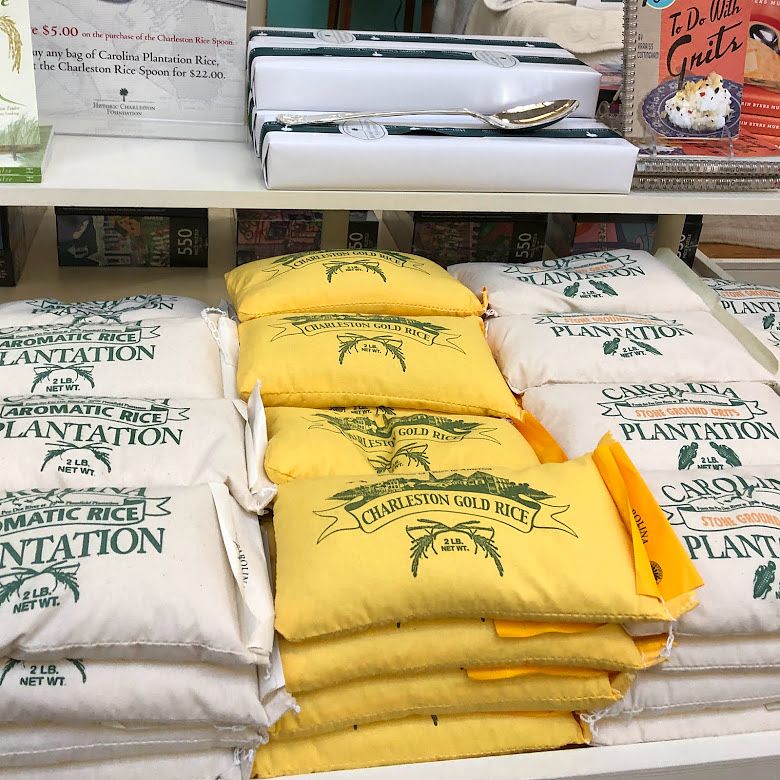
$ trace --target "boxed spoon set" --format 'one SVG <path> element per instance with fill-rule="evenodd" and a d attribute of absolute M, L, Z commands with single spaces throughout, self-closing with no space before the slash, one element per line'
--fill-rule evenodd
<path fill-rule="evenodd" d="M 491 38 L 467 36 L 414 35 L 259 28 L 250 32 L 248 48 L 250 133 L 268 189 L 427 191 L 587 192 L 628 193 L 638 150 L 595 119 L 600 75 L 557 44 L 544 38 Z"/>

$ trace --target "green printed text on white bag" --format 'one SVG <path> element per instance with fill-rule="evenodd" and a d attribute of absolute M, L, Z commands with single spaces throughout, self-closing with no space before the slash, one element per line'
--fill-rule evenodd
<path fill-rule="evenodd" d="M 72 658 L 267 664 L 273 639 L 273 612 L 267 570 L 256 516 L 243 512 L 223 485 L 214 484 L 188 488 L 109 488 L 13 491 L 0 494 L 0 655 L 24 659 Z"/>

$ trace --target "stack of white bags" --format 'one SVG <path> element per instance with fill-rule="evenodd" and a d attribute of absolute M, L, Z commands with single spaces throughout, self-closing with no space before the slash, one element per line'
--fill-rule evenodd
<path fill-rule="evenodd" d="M 0 779 L 109 777 L 113 780 L 172 776 L 237 780 L 248 778 L 255 746 L 267 740 L 268 729 L 294 704 L 286 692 L 273 642 L 273 606 L 265 552 L 257 515 L 273 497 L 273 486 L 257 473 L 258 458 L 244 403 L 235 399 L 236 325 L 195 300 L 162 296 L 139 296 L 118 301 L 67 304 L 52 300 L 28 301 L 0 306 L 0 696 Z"/>
<path fill-rule="evenodd" d="M 572 458 L 589 451 L 607 430 L 624 446 L 672 523 L 706 584 L 697 593 L 701 605 L 672 625 L 643 628 L 640 633 L 669 633 L 668 660 L 660 667 L 641 673 L 625 698 L 608 709 L 586 716 L 594 744 L 618 744 L 780 729 L 780 575 L 780 399 L 775 391 L 780 324 L 780 291 L 715 280 L 708 285 L 668 251 L 655 257 L 637 250 L 613 250 L 523 265 L 473 263 L 450 266 L 450 272 L 477 293 L 486 290 L 490 301 L 488 339 L 508 383 Z"/>

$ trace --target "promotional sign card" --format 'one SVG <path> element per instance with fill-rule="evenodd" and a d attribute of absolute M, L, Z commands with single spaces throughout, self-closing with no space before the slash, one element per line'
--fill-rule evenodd
<path fill-rule="evenodd" d="M 36 90 L 32 53 L 28 0 L 0 0 L 0 146 L 16 150 L 35 147 L 40 144 Z"/>
<path fill-rule="evenodd" d="M 41 116 L 60 133 L 81 133 L 232 140 L 244 139 L 246 0 L 45 0 L 29 0 L 34 54 Z"/>
<path fill-rule="evenodd" d="M 698 139 L 736 137 L 739 132 L 742 91 L 750 11 L 750 0 L 626 0 L 626 14 L 624 104 L 624 133 L 631 138 L 640 139 L 654 134 L 660 137 Z"/>

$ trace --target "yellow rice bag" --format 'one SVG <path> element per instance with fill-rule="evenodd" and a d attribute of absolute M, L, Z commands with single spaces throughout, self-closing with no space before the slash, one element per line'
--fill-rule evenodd
<path fill-rule="evenodd" d="M 435 317 L 423 319 L 391 315 L 337 314 L 300 314 L 266 317 L 239 325 L 240 350 L 237 377 L 239 390 L 245 400 L 260 379 L 262 398 L 265 406 L 290 406 L 321 409 L 336 406 L 383 406 L 517 419 L 521 410 L 496 366 L 484 337 L 482 320 L 478 317 Z"/>
<path fill-rule="evenodd" d="M 443 621 L 421 621 L 397 624 L 299 642 L 279 641 L 287 688 L 295 694 L 340 684 L 356 679 L 384 675 L 473 667 L 523 666 L 574 667 L 621 671 L 643 669 L 646 665 L 635 643 L 620 626 L 608 624 L 579 633 L 565 634 L 546 634 L 520 639 L 504 639 L 497 634 L 492 621 L 456 619 Z"/>
<path fill-rule="evenodd" d="M 266 410 L 268 441 L 265 457 L 265 471 L 270 479 L 278 484 L 294 479 L 341 475 L 356 476 L 392 473 L 424 473 L 428 471 L 491 467 L 521 468 L 541 462 L 566 460 L 563 453 L 553 439 L 529 413 L 522 413 L 516 424 L 502 419 L 395 409 L 387 407 L 359 407 L 318 410 L 289 407 L 271 407 Z"/>
<path fill-rule="evenodd" d="M 296 740 L 274 740 L 257 750 L 253 773 L 254 777 L 273 777 L 314 772 L 523 752 L 524 751 L 553 749 L 567 745 L 585 744 L 589 738 L 586 728 L 570 713 L 479 713 L 467 715 L 439 716 L 434 714 L 361 726 L 315 737 Z"/>
<path fill-rule="evenodd" d="M 411 675 L 400 675 L 357 680 L 337 686 L 314 691 L 295 697 L 300 709 L 297 713 L 289 712 L 271 729 L 272 739 L 308 737 L 352 726 L 425 714 L 464 714 L 469 712 L 580 711 L 597 710 L 615 703 L 623 694 L 612 686 L 609 673 L 595 670 L 559 670 L 554 674 L 542 674 L 538 668 L 526 675 L 483 682 L 470 679 L 463 670 L 454 669 Z"/>
<path fill-rule="evenodd" d="M 291 641 L 397 622 L 443 618 L 487 618 L 582 623 L 675 619 L 664 602 L 686 593 L 678 608 L 687 610 L 696 605 L 692 593 L 702 582 L 663 514 L 617 444 L 607 436 L 593 454 L 565 463 L 534 466 L 521 470 L 496 469 L 362 479 L 329 478 L 296 481 L 280 485 L 274 519 L 277 555 L 276 629 Z"/>
<path fill-rule="evenodd" d="M 282 313 L 339 312 L 371 314 L 388 314 L 462 316 L 483 314 L 484 305 L 473 293 L 437 264 L 422 257 L 393 251 L 342 250 L 298 253 L 260 260 L 240 266 L 226 274 L 228 293 L 241 321 Z"/>

